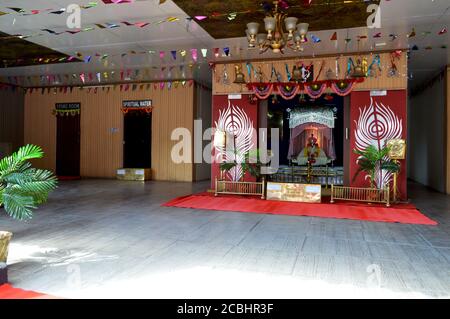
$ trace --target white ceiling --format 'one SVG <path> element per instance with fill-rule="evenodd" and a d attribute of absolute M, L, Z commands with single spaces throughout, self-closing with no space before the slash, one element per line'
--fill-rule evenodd
<path fill-rule="evenodd" d="M 142 0 L 131 4 L 105 5 L 100 0 L 97 7 L 82 11 L 82 27 L 88 27 L 96 23 L 119 23 L 123 21 L 134 22 L 156 22 L 171 16 L 179 18 L 177 22 L 167 22 L 142 28 L 122 25 L 114 29 L 98 29 L 73 35 L 69 34 L 53 35 L 44 32 L 42 36 L 33 37 L 26 39 L 36 43 L 70 55 L 80 52 L 84 55 L 110 54 L 106 67 L 98 58 L 93 57 L 91 63 L 71 63 L 0 69 L 0 76 L 12 76 L 60 74 L 128 69 L 138 69 L 185 64 L 189 64 L 191 60 L 189 49 L 197 47 L 199 66 L 194 67 L 194 77 L 203 82 L 210 82 L 210 74 L 207 62 L 212 60 L 221 61 L 256 58 L 275 58 L 270 52 L 260 56 L 256 50 L 247 50 L 246 38 L 239 38 L 215 40 L 194 21 L 187 23 L 187 15 L 170 0 L 159 6 L 159 0 Z M 410 67 L 410 85 L 413 87 L 434 76 L 444 66 L 450 63 L 450 49 L 441 49 L 441 45 L 450 45 L 450 33 L 437 35 L 444 26 L 450 28 L 450 0 L 381 0 L 381 29 L 355 28 L 351 29 L 314 32 L 322 41 L 318 43 L 306 43 L 304 53 L 286 52 L 284 56 L 300 57 L 327 54 L 339 54 L 360 51 L 404 49 L 417 45 L 421 50 L 411 52 Z M 42 13 L 37 15 L 23 16 L 16 14 L 0 16 L 0 31 L 11 34 L 32 34 L 46 28 L 56 31 L 67 30 L 66 23 L 67 14 L 58 15 Z M 21 7 L 29 10 L 34 9 L 61 8 L 67 7 L 74 0 L 33 1 L 25 0 L 1 0 L 0 11 L 6 11 L 5 7 Z M 230 47 L 231 57 L 213 58 L 212 48 Z M 174 63 L 169 50 L 188 50 L 185 60 L 180 57 Z M 123 58 L 119 55 L 131 51 L 146 52 L 153 49 L 155 54 L 130 54 Z M 204 59 L 199 51 L 203 48 L 209 48 L 208 58 Z M 329 41 L 334 31 L 338 31 L 338 41 Z M 415 27 L 416 36 L 408 39 L 406 35 Z M 166 51 L 166 57 L 161 62 L 158 51 Z M 392 42 L 389 34 L 397 34 L 398 38 Z M 374 33 L 382 33 L 382 38 L 373 38 Z M 358 42 L 357 37 L 363 35 L 369 37 Z M 345 38 L 351 38 L 352 42 L 345 44 Z M 387 43 L 378 48 L 375 43 Z M 425 50 L 425 46 L 432 46 L 433 50 Z M 154 72 L 156 77 L 161 76 L 160 72 Z M 88 4 L 86 0 L 79 4 Z M 424 35 L 423 32 L 432 32 Z"/>

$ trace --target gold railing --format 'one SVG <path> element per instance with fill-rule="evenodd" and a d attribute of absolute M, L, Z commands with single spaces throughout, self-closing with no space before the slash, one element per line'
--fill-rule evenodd
<path fill-rule="evenodd" d="M 265 181 L 263 177 L 261 182 L 249 182 L 231 181 L 219 180 L 216 176 L 215 183 L 215 196 L 219 196 L 217 195 L 221 194 L 250 195 L 260 196 L 263 200 L 265 197 Z"/>
<path fill-rule="evenodd" d="M 368 188 L 359 188 L 353 187 L 337 186 L 331 185 L 331 204 L 336 200 L 355 201 L 366 202 L 381 203 L 385 203 L 388 208 L 390 205 L 390 190 L 388 185 L 384 189 Z"/>

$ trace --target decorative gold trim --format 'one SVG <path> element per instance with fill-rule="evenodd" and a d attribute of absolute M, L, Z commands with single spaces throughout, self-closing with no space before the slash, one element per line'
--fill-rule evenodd
<path fill-rule="evenodd" d="M 231 181 L 219 180 L 216 176 L 215 181 L 215 196 L 222 194 L 246 195 L 261 196 L 261 199 L 265 199 L 265 180 L 263 177 L 261 182 L 247 182 Z"/>
<path fill-rule="evenodd" d="M 390 207 L 390 190 L 388 185 L 384 189 L 370 188 L 363 188 L 351 187 L 339 186 L 331 185 L 331 199 L 330 203 L 334 203 L 335 200 L 354 201 L 364 202 L 381 203 L 385 203 L 387 207 Z"/>

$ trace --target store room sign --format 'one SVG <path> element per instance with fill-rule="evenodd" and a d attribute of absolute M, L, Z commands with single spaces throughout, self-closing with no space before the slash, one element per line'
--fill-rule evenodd
<path fill-rule="evenodd" d="M 56 103 L 55 107 L 57 111 L 58 110 L 79 110 L 81 107 L 81 103 Z"/>
<path fill-rule="evenodd" d="M 55 110 L 54 108 L 53 114 L 57 116 L 68 116 L 70 115 L 74 116 L 80 114 L 81 107 L 81 103 L 73 102 L 69 103 L 56 103 L 55 106 Z"/>

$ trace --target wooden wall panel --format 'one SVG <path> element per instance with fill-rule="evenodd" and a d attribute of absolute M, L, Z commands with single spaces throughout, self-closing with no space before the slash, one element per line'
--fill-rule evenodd
<path fill-rule="evenodd" d="M 45 154 L 44 158 L 33 161 L 33 163 L 36 167 L 48 169 L 55 171 L 56 167 L 56 122 L 55 118 L 52 114 L 52 111 L 55 107 L 54 102 L 55 96 L 52 94 L 46 94 L 41 97 L 36 93 L 32 95 L 28 94 L 25 96 L 24 111 L 24 144 L 34 144 L 42 147 Z"/>
<path fill-rule="evenodd" d="M 172 130 L 178 127 L 184 127 L 193 132 L 193 119 L 194 105 L 193 86 L 173 87 L 169 90 L 137 85 L 136 90 L 120 91 L 119 86 L 102 89 L 100 86 L 95 93 L 86 89 L 73 88 L 72 92 L 63 93 L 59 91 L 55 94 L 46 90 L 43 95 L 39 89 L 27 94 L 25 101 L 25 141 L 34 143 L 42 146 L 47 154 L 45 159 L 35 163 L 41 167 L 55 170 L 56 152 L 56 119 L 51 113 L 57 102 L 81 102 L 81 176 L 88 177 L 115 178 L 117 168 L 122 168 L 123 160 L 123 115 L 121 111 L 122 100 L 129 100 L 152 99 L 154 107 L 152 118 L 152 162 L 153 176 L 154 180 L 191 181 L 193 177 L 193 168 L 192 163 L 174 164 L 171 159 L 171 150 L 176 141 L 170 141 Z"/>
<path fill-rule="evenodd" d="M 344 78 L 347 68 L 348 57 L 352 57 L 356 64 L 357 56 L 343 56 L 339 58 L 333 57 L 329 57 L 302 59 L 290 59 L 271 61 L 256 61 L 251 63 L 255 68 L 260 67 L 266 77 L 265 82 L 270 80 L 272 64 L 277 71 L 281 73 L 283 80 L 287 82 L 286 69 L 285 65 L 287 62 L 290 72 L 294 65 L 298 62 L 308 65 L 312 62 L 314 65 L 314 72 L 315 80 L 323 62 L 324 64 L 323 70 L 317 80 L 326 80 L 325 72 L 330 68 L 334 73 L 336 69 L 336 60 L 338 61 L 340 69 L 340 79 Z M 379 76 L 367 78 L 363 83 L 357 84 L 355 90 L 363 90 L 386 89 L 390 90 L 403 89 L 407 89 L 407 60 L 406 54 L 404 51 L 399 60 L 396 60 L 396 65 L 401 76 L 395 77 L 388 77 L 388 69 L 391 65 L 391 53 L 380 53 L 382 71 Z M 231 83 L 234 79 L 235 73 L 234 67 L 236 63 L 228 64 L 217 64 L 213 77 L 213 94 L 246 93 L 250 93 L 246 87 L 237 84 L 223 85 L 221 78 L 225 66 L 230 77 Z M 246 77 L 246 81 L 249 82 L 246 65 L 246 62 L 241 63 L 242 70 Z M 368 59 L 368 63 L 372 64 L 373 56 L 367 55 Z"/>
<path fill-rule="evenodd" d="M 10 88 L 6 90 L 0 90 L 0 143 L 4 143 L 10 145 L 10 151 L 16 151 L 19 147 L 23 145 L 24 139 L 24 94 L 22 90 L 11 91 Z"/>

